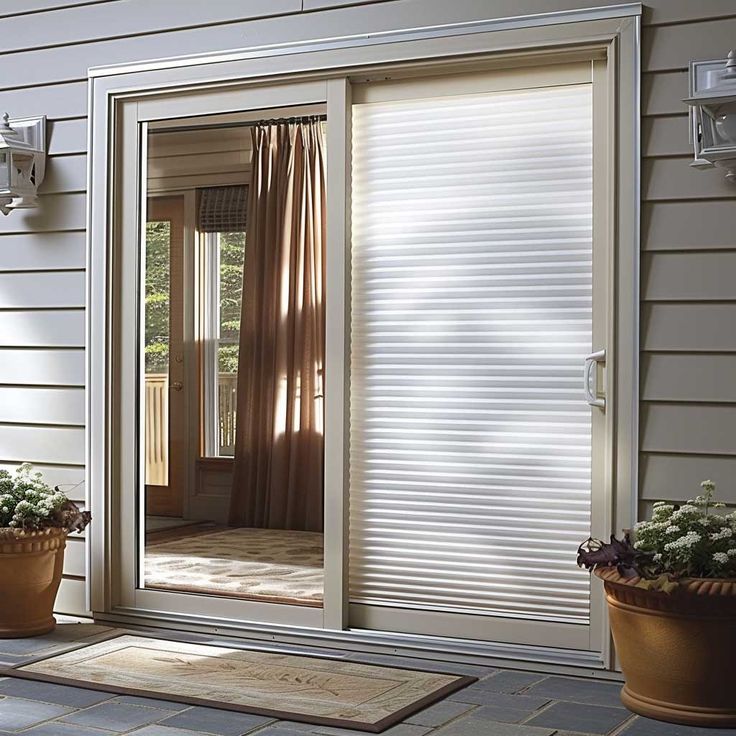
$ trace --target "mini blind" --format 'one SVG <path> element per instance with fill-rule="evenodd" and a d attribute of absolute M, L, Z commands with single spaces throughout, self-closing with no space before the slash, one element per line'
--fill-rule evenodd
<path fill-rule="evenodd" d="M 201 233 L 214 232 L 241 232 L 245 230 L 246 224 L 247 202 L 247 186 L 225 186 L 200 189 L 200 200 L 197 229 Z"/>
<path fill-rule="evenodd" d="M 353 106 L 352 157 L 352 304 L 350 474 L 350 597 L 352 602 L 582 624 L 589 620 L 589 578 L 575 564 L 575 548 L 591 531 L 591 421 L 583 390 L 583 364 L 592 342 L 592 108 L 590 84 L 362 104 Z"/>

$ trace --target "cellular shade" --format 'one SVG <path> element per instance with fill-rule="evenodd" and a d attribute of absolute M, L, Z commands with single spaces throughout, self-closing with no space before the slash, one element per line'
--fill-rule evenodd
<path fill-rule="evenodd" d="M 353 106 L 352 195 L 352 301 L 350 473 L 350 595 L 352 602 L 579 623 L 589 619 L 589 578 L 575 566 L 575 546 L 590 533 L 591 421 L 583 390 L 583 362 L 592 341 L 592 108 L 590 84 L 518 91 L 363 104 Z"/>

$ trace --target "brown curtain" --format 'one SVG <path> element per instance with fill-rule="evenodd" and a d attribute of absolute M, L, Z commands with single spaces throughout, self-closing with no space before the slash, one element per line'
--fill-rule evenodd
<path fill-rule="evenodd" d="M 321 531 L 323 527 L 323 423 L 324 333 L 325 159 L 320 121 L 255 126 L 252 130 L 253 166 L 249 191 L 238 376 L 237 416 L 234 473 L 229 522 L 235 526 Z"/>

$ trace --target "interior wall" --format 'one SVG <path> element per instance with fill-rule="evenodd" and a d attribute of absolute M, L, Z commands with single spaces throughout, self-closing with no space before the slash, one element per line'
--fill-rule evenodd
<path fill-rule="evenodd" d="M 172 15 L 168 0 L 4 0 L 0 9 L 0 106 L 14 117 L 47 114 L 50 122 L 50 156 L 39 209 L 0 217 L 0 465 L 11 466 L 27 459 L 36 463 L 52 483 L 76 483 L 84 479 L 84 343 L 87 110 L 87 70 L 88 66 L 401 28 L 614 4 L 616 0 L 375 0 L 219 0 L 215 3 L 181 3 Z M 732 0 L 647 0 L 643 19 L 642 302 L 641 307 L 642 375 L 640 496 L 644 505 L 658 498 L 684 499 L 704 476 L 719 482 L 725 497 L 736 504 L 736 486 L 729 482 L 736 474 L 736 326 L 736 189 L 717 171 L 697 171 L 688 167 L 687 115 L 681 99 L 687 95 L 687 63 L 692 59 L 724 58 L 736 36 L 736 6 Z M 84 613 L 84 539 L 70 541 L 57 609 L 64 613 Z M 83 501 L 81 486 L 71 496 Z"/>

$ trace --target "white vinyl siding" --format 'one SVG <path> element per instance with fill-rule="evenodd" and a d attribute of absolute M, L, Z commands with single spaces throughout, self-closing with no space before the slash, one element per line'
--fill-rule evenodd
<path fill-rule="evenodd" d="M 592 346 L 592 104 L 590 83 L 572 86 L 355 105 L 353 111 L 350 599 L 354 602 L 490 614 L 558 622 L 589 622 L 589 576 L 577 569 L 571 550 L 591 532 L 591 411 L 583 396 L 582 365 Z"/>

